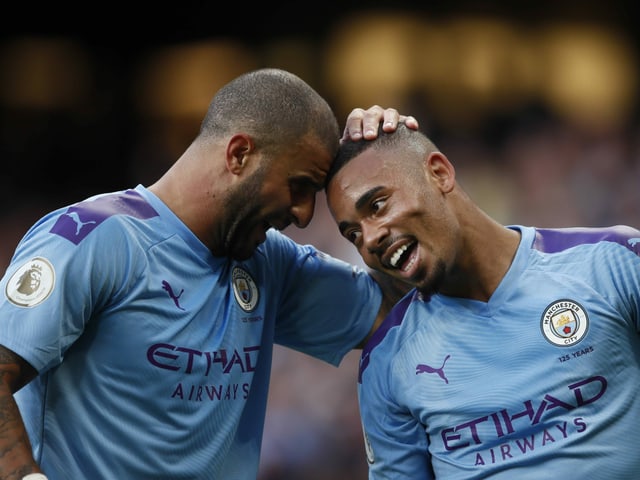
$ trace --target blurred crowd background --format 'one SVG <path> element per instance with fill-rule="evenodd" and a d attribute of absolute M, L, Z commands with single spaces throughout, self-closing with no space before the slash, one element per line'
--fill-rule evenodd
<path fill-rule="evenodd" d="M 640 227 L 640 167 L 639 36 L 634 4 L 622 1 L 559 1 L 527 2 L 457 1 L 294 3 L 230 4 L 224 9 L 212 2 L 182 2 L 178 5 L 104 3 L 70 8 L 57 4 L 24 3 L 2 17 L 0 39 L 0 266 L 5 270 L 16 244 L 29 226 L 47 211 L 93 194 L 152 183 L 182 152 L 196 134 L 210 98 L 221 85 L 243 72 L 265 66 L 283 67 L 301 76 L 328 99 L 342 125 L 351 108 L 377 104 L 411 114 L 454 163 L 461 184 L 482 207 L 501 222 L 543 226 L 628 224 Z M 334 480 L 366 478 L 366 465 L 355 388 L 358 352 L 352 352 L 338 369 L 280 347 L 275 354 L 260 480 Z M 307 230 L 287 229 L 293 238 L 360 265 L 356 251 L 340 238 L 320 194 L 315 218 Z"/>

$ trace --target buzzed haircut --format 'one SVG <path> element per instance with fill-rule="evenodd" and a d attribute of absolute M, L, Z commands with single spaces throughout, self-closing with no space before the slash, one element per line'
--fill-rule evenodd
<path fill-rule="evenodd" d="M 358 140 L 346 139 L 341 144 L 327 176 L 326 183 L 327 185 L 339 170 L 354 158 L 369 148 L 382 149 L 394 148 L 400 146 L 403 148 L 409 148 L 424 154 L 438 150 L 431 140 L 418 130 L 414 130 L 407 127 L 403 122 L 399 122 L 397 128 L 394 132 L 386 132 L 382 130 L 383 122 L 381 121 L 378 127 L 378 133 L 376 138 L 371 140 L 363 139 Z"/>
<path fill-rule="evenodd" d="M 339 145 L 340 132 L 338 122 L 333 111 L 324 98 L 308 84 L 295 74 L 277 68 L 265 68 L 243 74 L 222 87 L 215 95 L 202 122 L 199 135 L 203 137 L 224 135 L 234 131 L 243 131 L 253 136 L 257 144 L 262 148 L 281 148 L 283 144 L 299 142 L 309 132 L 323 144 L 333 156 Z"/>

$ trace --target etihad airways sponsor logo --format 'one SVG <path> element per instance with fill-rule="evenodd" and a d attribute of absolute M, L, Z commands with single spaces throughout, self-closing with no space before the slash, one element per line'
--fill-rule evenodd
<path fill-rule="evenodd" d="M 150 346 L 147 350 L 147 360 L 155 367 L 172 371 L 178 371 L 188 374 L 203 372 L 203 376 L 207 376 L 211 373 L 216 374 L 220 373 L 224 374 L 237 373 L 252 373 L 256 367 L 260 346 L 248 346 L 234 350 L 221 349 L 213 351 L 202 351 L 184 346 L 180 346 L 163 343 L 158 343 Z"/>
<path fill-rule="evenodd" d="M 568 438 L 571 434 L 579 434 L 583 432 L 587 429 L 587 424 L 581 416 L 567 421 L 563 421 L 556 424 L 530 434 L 522 438 L 517 438 L 497 445 L 475 454 L 474 466 L 478 466 L 495 464 L 508 461 L 519 456 L 527 455 L 539 448 L 543 448 L 553 445 L 557 441 Z"/>
<path fill-rule="evenodd" d="M 570 412 L 582 406 L 596 402 L 603 396 L 607 388 L 607 380 L 601 376 L 594 376 L 567 386 L 568 394 L 565 399 L 558 398 L 550 394 L 545 394 L 540 400 L 525 400 L 521 411 L 513 412 L 503 409 L 442 430 L 441 435 L 444 447 L 448 451 L 456 450 L 471 446 L 475 447 L 507 436 L 518 437 L 518 431 L 531 431 L 531 428 L 542 421 L 545 413 L 557 408 Z"/>

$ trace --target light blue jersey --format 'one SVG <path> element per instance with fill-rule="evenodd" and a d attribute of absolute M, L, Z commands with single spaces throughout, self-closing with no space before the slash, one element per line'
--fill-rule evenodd
<path fill-rule="evenodd" d="M 75 479 L 109 480 L 256 479 L 274 342 L 305 352 L 335 365 L 369 332 L 381 302 L 381 293 L 367 273 L 293 241 L 273 229 L 251 259 L 240 262 L 214 256 L 158 198 L 140 186 L 133 190 L 97 196 L 46 216 L 27 232 L 1 282 L 0 319 L 0 343 L 20 355 L 38 370 L 41 376 L 15 395 L 32 442 L 36 459 L 50 480 Z"/>
<path fill-rule="evenodd" d="M 423 299 L 413 290 L 397 305 L 363 350 L 358 388 L 371 479 L 489 479 L 520 480 L 554 478 L 637 480 L 640 476 L 640 237 L 640 231 L 625 226 L 600 229 L 573 228 L 547 230 L 513 226 L 523 234 L 513 263 L 488 303 L 438 295 Z"/>

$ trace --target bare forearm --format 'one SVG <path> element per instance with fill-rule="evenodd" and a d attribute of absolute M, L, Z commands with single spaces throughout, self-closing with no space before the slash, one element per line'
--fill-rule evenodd
<path fill-rule="evenodd" d="M 24 475 L 40 471 L 33 458 L 30 442 L 21 415 L 12 394 L 35 375 L 33 368 L 10 351 L 0 347 L 0 478 L 4 480 L 20 480 Z"/>
<path fill-rule="evenodd" d="M 11 393 L 7 391 L 6 385 L 0 386 L 0 478 L 7 480 L 20 479 L 26 474 L 40 471 L 32 456 L 32 452 L 29 440 L 16 404 Z"/>

